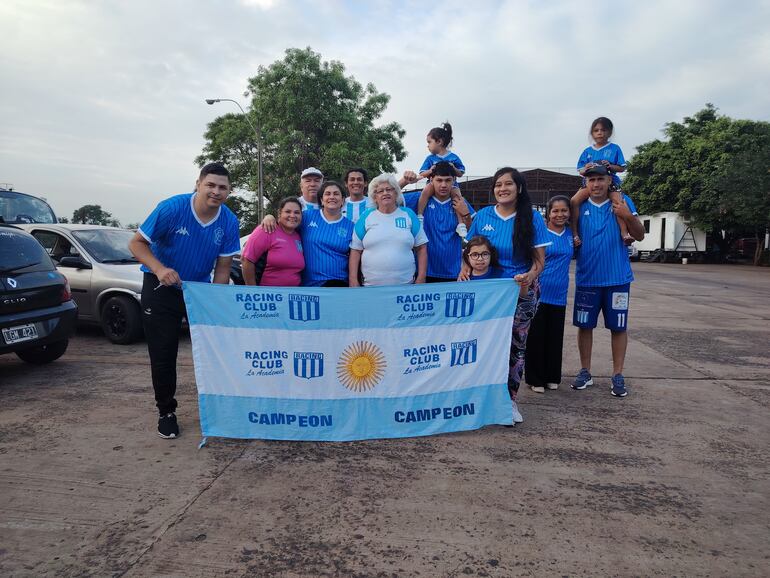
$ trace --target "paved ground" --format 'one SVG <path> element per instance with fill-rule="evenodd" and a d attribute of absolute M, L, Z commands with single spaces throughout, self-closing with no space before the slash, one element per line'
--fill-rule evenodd
<path fill-rule="evenodd" d="M 626 373 L 632 394 L 622 401 L 609 396 L 608 338 L 603 330 L 597 336 L 595 372 L 599 385 L 580 393 L 565 387 L 545 395 L 523 392 L 524 424 L 512 430 L 500 427 L 437 437 L 341 444 L 213 440 L 201 451 L 189 341 L 182 348 L 180 412 L 184 436 L 174 442 L 157 439 L 144 344 L 117 348 L 91 329 L 78 334 L 64 358 L 48 367 L 30 367 L 11 356 L 0 356 L 0 576 L 260 576 L 264 575 L 447 576 L 563 576 L 602 575 L 769 576 L 770 572 L 770 270 L 751 267 L 635 264 L 638 281 L 633 287 L 631 343 Z M 565 371 L 571 375 L 577 368 L 573 328 L 567 328 Z"/>

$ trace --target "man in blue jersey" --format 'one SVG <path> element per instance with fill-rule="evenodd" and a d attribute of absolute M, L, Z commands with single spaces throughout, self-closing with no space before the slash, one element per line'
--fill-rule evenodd
<path fill-rule="evenodd" d="M 299 199 L 303 211 L 311 209 L 318 209 L 318 204 L 317 195 L 323 180 L 323 173 L 318 169 L 314 167 L 308 167 L 302 171 L 300 179 L 300 194 Z"/>
<path fill-rule="evenodd" d="M 462 262 L 462 238 L 456 233 L 457 223 L 456 207 L 460 206 L 460 214 L 466 219 L 466 227 L 470 227 L 472 217 L 476 212 L 462 197 L 454 199 L 450 198 L 455 176 L 454 169 L 450 163 L 443 161 L 434 165 L 432 181 L 435 193 L 429 200 L 423 216 L 423 226 L 429 243 L 427 277 L 426 282 L 453 282 L 457 280 Z M 406 206 L 416 212 L 420 195 L 419 191 L 404 194 Z"/>
<path fill-rule="evenodd" d="M 584 173 L 590 198 L 580 205 L 579 235 L 583 242 L 577 254 L 575 280 L 576 285 L 573 315 L 573 323 L 578 329 L 578 347 L 582 367 L 573 384 L 574 389 L 581 390 L 594 383 L 590 372 L 593 340 L 593 330 L 597 324 L 599 312 L 603 312 L 605 327 L 610 330 L 613 361 L 612 395 L 624 398 L 627 394 L 623 373 L 623 369 L 627 346 L 627 333 L 630 287 L 633 277 L 626 247 L 620 235 L 617 217 L 626 223 L 630 236 L 639 241 L 644 238 L 644 228 L 637 215 L 633 202 L 625 194 L 622 201 L 615 202 L 609 199 L 609 189 L 613 179 L 604 165 L 595 165 Z"/>
<path fill-rule="evenodd" d="M 344 217 L 356 223 L 361 215 L 367 209 L 367 199 L 365 194 L 368 183 L 368 175 L 366 170 L 362 168 L 357 167 L 349 169 L 345 174 L 344 183 L 349 196 L 345 201 L 342 213 Z"/>
<path fill-rule="evenodd" d="M 173 196 L 161 202 L 144 222 L 129 243 L 129 249 L 140 262 L 144 276 L 141 300 L 144 330 L 150 358 L 152 379 L 156 403 L 159 412 L 158 435 L 166 439 L 175 438 L 180 434 L 175 411 L 178 405 L 175 396 L 177 382 L 176 363 L 181 322 L 186 313 L 181 286 L 182 281 L 210 282 L 212 267 L 215 283 L 228 283 L 232 256 L 240 252 L 238 218 L 223 204 L 231 191 L 229 173 L 221 163 L 210 163 L 203 167 L 196 183 L 195 192 Z"/>

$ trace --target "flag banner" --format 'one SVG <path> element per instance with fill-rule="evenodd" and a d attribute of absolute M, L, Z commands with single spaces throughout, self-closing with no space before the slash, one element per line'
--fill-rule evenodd
<path fill-rule="evenodd" d="M 511 424 L 512 412 L 507 383 L 512 321 L 520 289 L 510 278 L 486 281 L 358 288 L 256 287 L 185 282 L 183 288 L 189 322 L 203 436 L 290 440 L 335 441 L 408 437 L 475 429 L 491 424 Z"/>

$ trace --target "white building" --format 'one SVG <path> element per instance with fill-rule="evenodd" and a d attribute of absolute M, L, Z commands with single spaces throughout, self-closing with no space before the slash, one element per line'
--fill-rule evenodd
<path fill-rule="evenodd" d="M 690 226 L 689 222 L 678 212 L 662 212 L 650 215 L 640 215 L 639 218 L 645 228 L 645 239 L 635 242 L 635 246 L 642 253 L 648 253 L 658 250 L 680 254 L 701 253 L 706 251 L 706 233 Z"/>

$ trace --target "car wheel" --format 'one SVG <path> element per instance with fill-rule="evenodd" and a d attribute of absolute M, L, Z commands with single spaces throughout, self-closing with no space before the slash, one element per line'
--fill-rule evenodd
<path fill-rule="evenodd" d="M 35 347 L 28 349 L 17 351 L 16 355 L 25 362 L 33 364 L 44 364 L 49 363 L 61 357 L 65 352 L 68 346 L 68 338 L 63 340 L 40 346 Z"/>
<path fill-rule="evenodd" d="M 134 299 L 127 296 L 112 296 L 104 304 L 101 311 L 101 326 L 108 339 L 115 344 L 131 344 L 142 336 L 142 323 L 140 310 L 138 305 Z"/>

